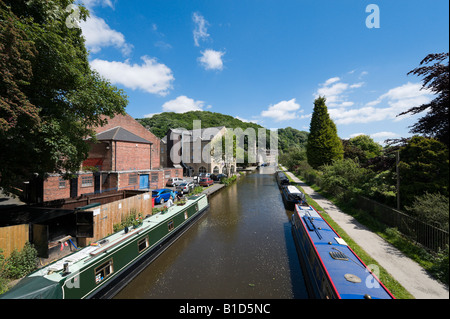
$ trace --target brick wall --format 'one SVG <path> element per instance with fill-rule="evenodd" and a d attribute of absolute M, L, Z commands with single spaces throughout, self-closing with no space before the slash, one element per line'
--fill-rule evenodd
<path fill-rule="evenodd" d="M 113 143 L 113 150 L 117 153 L 113 155 L 113 159 L 114 163 L 112 169 L 117 171 L 136 170 L 150 170 L 150 144 L 123 142 L 118 141 Z"/>
<path fill-rule="evenodd" d="M 44 182 L 43 201 L 49 201 L 66 198 L 70 198 L 70 181 L 61 179 L 61 176 L 53 176 L 48 177 Z M 61 188 L 60 185 L 60 178 L 61 180 Z"/>
<path fill-rule="evenodd" d="M 152 162 L 152 169 L 158 169 L 160 166 L 160 139 L 158 138 L 144 127 L 137 121 L 129 115 L 127 114 L 125 115 L 117 115 L 113 118 L 108 118 L 108 122 L 105 126 L 101 127 L 94 128 L 97 133 L 100 133 L 115 127 L 120 126 L 125 129 L 153 143 L 152 148 L 153 151 L 151 156 Z"/>

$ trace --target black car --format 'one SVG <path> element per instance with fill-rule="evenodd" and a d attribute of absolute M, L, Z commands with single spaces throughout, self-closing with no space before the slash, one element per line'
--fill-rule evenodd
<path fill-rule="evenodd" d="M 223 178 L 227 178 L 227 175 L 225 174 L 213 174 L 209 177 L 214 181 L 219 181 Z"/>

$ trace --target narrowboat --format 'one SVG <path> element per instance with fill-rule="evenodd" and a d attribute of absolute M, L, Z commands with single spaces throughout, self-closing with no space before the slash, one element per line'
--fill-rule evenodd
<path fill-rule="evenodd" d="M 278 186 L 280 188 L 284 185 L 289 185 L 290 183 L 289 179 L 288 178 L 285 174 L 284 172 L 280 171 L 276 172 L 275 174 Z"/>
<path fill-rule="evenodd" d="M 297 204 L 304 205 L 306 204 L 306 198 L 304 194 L 296 187 L 292 185 L 287 185 L 289 186 L 282 186 L 281 189 L 283 201 L 287 209 L 292 211 L 295 209 L 295 205 Z"/>
<path fill-rule="evenodd" d="M 208 209 L 209 205 L 206 194 L 190 196 L 183 206 L 175 205 L 162 212 L 146 217 L 139 226 L 120 231 L 79 250 L 47 266 L 36 271 L 23 279 L 9 291 L 0 296 L 3 299 L 72 299 L 111 298 L 115 295 L 124 287 L 178 238 Z"/>
<path fill-rule="evenodd" d="M 380 281 L 372 271 L 367 267 L 347 244 L 311 205 L 296 205 L 291 220 L 293 236 L 302 269 L 304 274 L 305 282 L 310 298 L 317 299 L 395 299 L 389 291 Z"/>

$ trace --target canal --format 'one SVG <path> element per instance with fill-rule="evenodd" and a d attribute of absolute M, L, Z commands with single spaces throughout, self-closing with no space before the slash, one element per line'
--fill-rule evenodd
<path fill-rule="evenodd" d="M 304 299 L 308 298 L 290 227 L 289 219 L 292 212 L 285 209 L 274 175 L 267 172 L 256 171 L 210 197 L 210 208 L 198 222 L 120 292 L 115 298 L 128 299 L 162 298 L 175 299 L 215 298 L 220 299 L 238 298 L 247 299 L 256 298 L 260 299 L 295 298 Z"/>

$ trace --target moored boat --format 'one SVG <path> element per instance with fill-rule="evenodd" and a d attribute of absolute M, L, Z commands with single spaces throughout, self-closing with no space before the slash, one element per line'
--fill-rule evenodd
<path fill-rule="evenodd" d="M 143 269 L 147 266 L 188 229 L 209 207 L 207 196 L 203 194 L 189 197 L 185 204 L 181 206 L 176 205 L 168 208 L 167 212 L 157 214 L 146 217 L 139 226 L 130 230 L 125 229 L 107 237 L 30 274 L 9 291 L 0 296 L 3 299 L 74 299 L 97 298 L 111 298 L 116 294 Z"/>
<path fill-rule="evenodd" d="M 311 298 L 328 299 L 395 299 L 389 291 L 337 233 L 312 206 L 295 205 L 295 211 L 291 219 L 293 235 L 308 291 Z"/>
<path fill-rule="evenodd" d="M 279 188 L 280 188 L 284 185 L 289 185 L 290 183 L 289 179 L 288 178 L 283 171 L 279 171 L 275 173 L 275 175 L 277 182 Z"/>
<path fill-rule="evenodd" d="M 285 185 L 281 187 L 281 190 L 284 204 L 288 210 L 294 210 L 296 204 L 305 205 L 307 205 L 305 195 L 296 187 L 292 185 Z"/>

